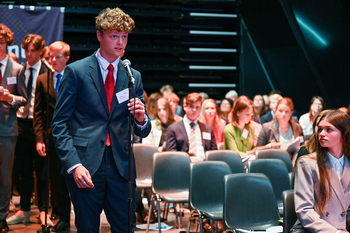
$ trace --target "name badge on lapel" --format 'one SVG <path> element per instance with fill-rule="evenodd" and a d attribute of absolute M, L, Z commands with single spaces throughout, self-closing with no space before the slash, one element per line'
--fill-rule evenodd
<path fill-rule="evenodd" d="M 17 84 L 17 80 L 16 77 L 8 77 L 7 80 L 7 84 L 10 85 Z"/>
<path fill-rule="evenodd" d="M 207 132 L 203 132 L 202 135 L 203 139 L 206 140 L 211 140 L 211 134 Z"/>
<path fill-rule="evenodd" d="M 123 90 L 117 93 L 116 92 L 116 96 L 118 100 L 119 104 L 120 104 L 128 100 L 129 98 L 129 89 L 127 88 Z"/>

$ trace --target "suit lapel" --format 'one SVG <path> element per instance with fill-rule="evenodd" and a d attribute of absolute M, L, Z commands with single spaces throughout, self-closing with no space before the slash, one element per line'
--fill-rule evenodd
<path fill-rule="evenodd" d="M 276 141 L 277 142 L 281 141 L 279 139 L 278 129 L 278 126 L 276 126 L 276 122 L 278 125 L 278 121 L 276 119 L 272 125 L 272 130 L 274 137 Z"/>
<path fill-rule="evenodd" d="M 350 163 L 346 156 L 345 157 L 344 164 L 344 168 L 343 173 L 341 179 L 341 181 L 344 192 L 345 194 L 345 192 L 349 192 L 350 176 Z"/>
<path fill-rule="evenodd" d="M 183 119 L 179 125 L 180 127 L 180 131 L 185 140 L 188 150 L 189 148 L 189 141 L 188 137 L 185 127 L 184 123 L 185 125 L 185 123 Z"/>
<path fill-rule="evenodd" d="M 127 88 L 128 88 L 128 84 L 129 79 L 123 66 L 121 61 L 119 61 L 118 67 L 117 78 L 116 80 L 114 92 L 112 101 L 111 110 L 110 114 L 112 114 L 117 104 L 120 104 L 117 98 L 116 93 L 117 93 Z M 128 89 L 126 90 L 129 91 Z"/>
<path fill-rule="evenodd" d="M 49 92 L 50 96 L 53 96 L 55 100 L 57 100 L 56 89 L 55 91 L 53 80 L 54 73 L 50 72 L 50 76 L 49 87 Z"/>
<path fill-rule="evenodd" d="M 13 63 L 12 62 L 9 58 L 7 62 L 7 63 L 3 77 L 3 79 L 2 83 L 4 84 L 6 84 L 2 86 L 6 86 L 5 85 L 7 86 L 7 78 L 11 76 L 12 72 Z"/>
<path fill-rule="evenodd" d="M 206 132 L 206 128 L 205 124 L 203 124 L 200 122 L 198 122 L 200 130 L 201 137 L 202 141 L 202 145 L 205 151 L 205 140 L 203 138 L 203 132 Z"/>
<path fill-rule="evenodd" d="M 328 173 L 330 176 L 330 184 L 332 188 L 338 199 L 344 208 L 346 206 L 344 194 L 344 190 L 340 180 L 338 176 L 329 159 L 327 159 L 326 162 Z"/>
<path fill-rule="evenodd" d="M 101 72 L 95 53 L 90 57 L 89 72 L 89 74 L 94 83 L 99 94 L 104 107 L 107 113 L 109 114 L 109 112 L 107 100 L 106 93 L 105 89 Z"/>

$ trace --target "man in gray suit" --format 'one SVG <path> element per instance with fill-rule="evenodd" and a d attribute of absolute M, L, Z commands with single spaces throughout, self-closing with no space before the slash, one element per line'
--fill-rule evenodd
<path fill-rule="evenodd" d="M 9 205 L 11 197 L 11 180 L 14 157 L 14 151 L 18 133 L 16 111 L 19 106 L 23 106 L 27 103 L 24 79 L 19 78 L 19 73 L 22 68 L 22 66 L 12 61 L 6 56 L 7 46 L 11 44 L 13 40 L 13 32 L 8 27 L 3 24 L 0 24 L 0 185 L 0 232 L 7 232 L 9 229 L 6 220 L 6 218 L 9 212 Z"/>

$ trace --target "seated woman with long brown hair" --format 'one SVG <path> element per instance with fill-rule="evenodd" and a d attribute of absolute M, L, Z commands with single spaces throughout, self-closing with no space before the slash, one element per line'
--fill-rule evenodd
<path fill-rule="evenodd" d="M 241 95 L 243 96 L 238 97 L 233 106 L 232 116 L 231 123 L 227 125 L 224 130 L 224 149 L 234 150 L 238 152 L 241 156 L 245 156 L 247 154 L 252 154 L 255 152 L 251 151 L 254 147 L 254 136 L 255 136 L 254 132 L 255 126 L 251 122 L 253 114 L 254 108 L 251 100 L 247 96 Z"/>
<path fill-rule="evenodd" d="M 314 134 L 316 140 L 313 140 L 314 153 L 300 157 L 297 161 L 295 168 L 295 186 L 294 191 L 295 209 L 297 214 L 298 220 L 291 230 L 292 233 L 316 232 L 323 233 L 348 233 L 347 224 L 350 220 L 350 184 L 350 119 L 349 115 L 338 110 L 329 110 L 319 118 L 316 124 L 317 131 Z"/>

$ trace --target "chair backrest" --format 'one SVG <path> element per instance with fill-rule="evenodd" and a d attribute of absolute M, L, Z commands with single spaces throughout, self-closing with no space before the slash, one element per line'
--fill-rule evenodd
<path fill-rule="evenodd" d="M 216 209 L 221 209 L 222 211 L 223 205 L 224 177 L 226 175 L 231 174 L 231 170 L 227 163 L 220 161 L 206 161 L 198 163 L 191 163 L 190 168 L 190 175 L 189 198 L 189 203 L 194 209 L 198 209 L 204 211 L 210 211 Z"/>
<path fill-rule="evenodd" d="M 159 151 L 158 150 L 154 145 L 150 145 L 138 143 L 133 144 L 133 150 L 135 159 L 135 163 L 136 169 L 137 179 L 152 179 L 153 165 L 153 154 Z"/>
<path fill-rule="evenodd" d="M 297 216 L 295 211 L 294 200 L 294 190 L 286 190 L 282 192 L 283 202 L 283 207 L 284 205 L 283 212 L 283 233 L 290 233 L 290 229 L 292 228 L 295 223 L 297 219 Z"/>
<path fill-rule="evenodd" d="M 231 173 L 244 173 L 245 171 L 242 161 L 241 157 L 238 152 L 230 150 L 212 150 L 206 152 L 206 160 L 209 161 L 222 161 L 226 162 L 229 166 L 231 170 Z"/>
<path fill-rule="evenodd" d="M 250 230 L 265 230 L 270 227 L 279 225 L 279 220 L 280 218 L 272 186 L 267 176 L 260 173 L 241 173 L 237 174 L 226 175 L 224 179 L 224 213 L 223 217 L 225 225 L 229 228 L 235 229 L 240 228 Z"/>
<path fill-rule="evenodd" d="M 158 152 L 154 154 L 153 159 L 153 173 L 152 180 L 153 178 L 152 186 L 153 192 L 157 193 L 161 193 L 163 191 L 170 191 L 174 192 L 189 191 L 189 182 L 190 164 L 191 162 L 189 156 L 186 152 L 172 151 L 167 152 Z"/>
<path fill-rule="evenodd" d="M 284 190 L 288 190 L 290 189 L 290 185 L 289 174 L 285 165 L 282 160 L 276 159 L 257 159 L 259 160 L 248 161 L 248 172 L 251 173 L 263 173 L 269 178 L 272 185 L 277 203 L 278 203 L 282 205 L 282 193 Z"/>
<path fill-rule="evenodd" d="M 256 153 L 256 159 L 269 159 L 267 158 L 279 159 L 283 161 L 287 167 L 289 173 L 293 171 L 293 167 L 291 159 L 289 154 L 286 150 L 280 149 L 266 149 L 264 150 L 257 150 Z"/>

